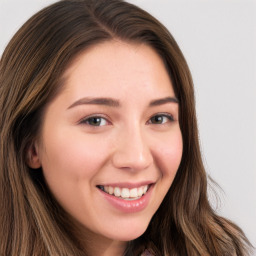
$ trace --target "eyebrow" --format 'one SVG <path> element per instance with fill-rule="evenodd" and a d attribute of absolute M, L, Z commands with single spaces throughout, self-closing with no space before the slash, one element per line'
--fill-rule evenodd
<path fill-rule="evenodd" d="M 76 106 L 83 105 L 103 105 L 113 107 L 119 107 L 120 105 L 119 101 L 111 98 L 82 98 L 75 102 L 70 106 L 69 105 L 68 109 L 72 108 Z"/>
<path fill-rule="evenodd" d="M 150 102 L 149 106 L 157 106 L 169 103 L 174 103 L 178 104 L 179 102 L 177 98 L 175 97 L 167 97 L 165 98 L 157 99 Z"/>
<path fill-rule="evenodd" d="M 70 109 L 76 106 L 83 105 L 103 105 L 111 107 L 120 107 L 120 103 L 118 100 L 111 98 L 90 98 L 84 97 L 86 98 L 82 98 L 76 101 L 71 105 L 67 108 Z M 150 107 L 155 106 L 157 106 L 169 103 L 179 103 L 178 99 L 174 97 L 165 97 L 167 98 L 155 99 L 157 100 L 152 100 L 149 104 Z"/>

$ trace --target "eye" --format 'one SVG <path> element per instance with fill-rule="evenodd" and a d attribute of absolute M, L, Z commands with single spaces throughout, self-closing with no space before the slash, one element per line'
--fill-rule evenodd
<path fill-rule="evenodd" d="M 157 114 L 150 118 L 149 123 L 152 124 L 162 124 L 172 121 L 170 122 L 174 121 L 174 119 L 172 115 L 166 114 Z"/>
<path fill-rule="evenodd" d="M 86 124 L 92 126 L 103 126 L 108 125 L 108 121 L 104 118 L 99 116 L 93 116 L 89 117 L 85 119 L 84 119 L 79 123 Z"/>

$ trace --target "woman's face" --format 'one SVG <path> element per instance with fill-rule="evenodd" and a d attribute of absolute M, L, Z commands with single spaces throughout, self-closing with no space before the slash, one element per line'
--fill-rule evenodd
<path fill-rule="evenodd" d="M 44 117 L 40 140 L 36 142 L 36 153 L 48 186 L 55 197 L 65 210 L 76 219 L 90 236 L 96 235 L 97 239 L 106 238 L 113 240 L 126 241 L 139 237 L 146 229 L 152 217 L 160 205 L 172 183 L 180 163 L 182 154 L 182 138 L 178 120 L 179 108 L 168 73 L 161 59 L 151 47 L 141 44 L 132 44 L 115 41 L 111 41 L 94 46 L 80 55 L 64 74 L 64 90 L 48 105 Z"/>

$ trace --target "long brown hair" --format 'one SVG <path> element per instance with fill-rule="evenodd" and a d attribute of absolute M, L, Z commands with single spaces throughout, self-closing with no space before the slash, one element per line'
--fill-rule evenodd
<path fill-rule="evenodd" d="M 44 9 L 29 19 L 15 35 L 4 51 L 0 64 L 0 201 L 0 255 L 7 256 L 27 255 L 38 256 L 88 255 L 81 248 L 79 240 L 72 236 L 73 228 L 71 218 L 59 205 L 52 196 L 45 183 L 41 168 L 33 171 L 26 165 L 27 149 L 39 133 L 45 107 L 61 89 L 63 72 L 77 55 L 92 45 L 109 40 L 117 39 L 129 42 L 136 42 L 148 44 L 162 57 L 173 83 L 175 93 L 180 103 L 179 119 L 183 138 L 183 154 L 180 166 L 174 181 L 160 207 L 153 217 L 146 231 L 142 236 L 128 244 L 125 255 L 139 255 L 146 249 L 154 255 L 164 256 L 187 255 L 191 256 L 198 255 L 249 255 L 250 244 L 241 230 L 233 223 L 217 215 L 210 206 L 207 195 L 207 176 L 202 162 L 199 144 L 195 108 L 193 85 L 189 69 L 183 55 L 174 39 L 167 29 L 148 13 L 133 5 L 120 0 L 63 0 Z"/>

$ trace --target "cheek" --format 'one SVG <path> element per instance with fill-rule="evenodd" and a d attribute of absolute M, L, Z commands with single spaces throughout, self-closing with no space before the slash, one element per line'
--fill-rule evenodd
<path fill-rule="evenodd" d="M 183 145 L 181 133 L 179 132 L 174 136 L 170 136 L 170 138 L 161 141 L 163 142 L 156 147 L 155 148 L 155 154 L 157 163 L 162 173 L 163 177 L 171 177 L 171 181 L 173 180 L 175 176 L 181 161 L 183 149 Z"/>
<path fill-rule="evenodd" d="M 73 179 L 88 179 L 94 176 L 100 168 L 104 163 L 108 157 L 108 151 L 104 143 L 104 139 L 102 142 L 97 136 L 87 136 L 82 133 L 74 133 L 70 134 L 66 131 L 51 133 L 56 136 L 51 136 L 49 132 L 44 138 L 44 148 L 41 155 L 42 164 L 45 175 L 52 178 L 57 175 L 61 175 L 63 178 L 66 177 Z"/>

